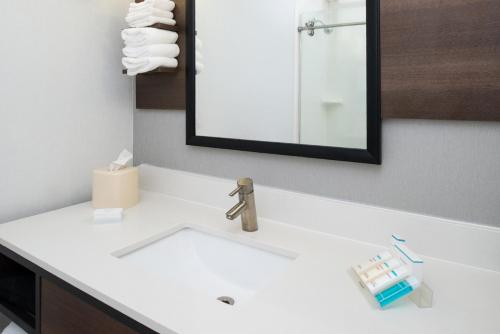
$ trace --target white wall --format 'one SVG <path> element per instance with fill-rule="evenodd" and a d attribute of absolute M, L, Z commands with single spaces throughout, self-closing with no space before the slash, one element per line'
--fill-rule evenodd
<path fill-rule="evenodd" d="M 129 1 L 117 0 L 11 0 L 2 2 L 0 17 L 3 29 L 0 35 L 0 158 L 0 223 L 90 199 L 92 169 L 106 164 L 116 156 L 122 148 L 131 148 L 133 137 L 132 113 L 133 107 L 132 81 L 121 74 L 121 41 L 119 35 Z"/>

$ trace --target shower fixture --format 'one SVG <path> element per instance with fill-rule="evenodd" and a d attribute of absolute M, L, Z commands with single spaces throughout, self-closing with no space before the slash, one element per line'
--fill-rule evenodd
<path fill-rule="evenodd" d="M 303 31 L 304 30 L 308 30 L 308 32 L 307 32 L 309 36 L 314 36 L 315 34 L 315 30 L 318 29 L 324 29 L 324 30 L 326 34 L 330 34 L 332 32 L 332 28 L 327 27 L 327 26 L 323 21 L 319 19 L 313 18 L 305 23 L 305 29 L 300 29 L 304 27 L 299 27 L 299 32 Z M 319 26 L 316 25 L 319 24 Z M 320 28 L 323 27 L 325 28 Z"/>
<path fill-rule="evenodd" d="M 342 27 L 365 25 L 367 22 L 352 22 L 348 23 L 330 24 L 326 24 L 320 19 L 313 18 L 313 19 L 307 21 L 304 26 L 298 26 L 298 32 L 306 31 L 309 36 L 315 36 L 315 30 L 319 29 L 323 29 L 326 34 L 330 34 L 333 30 L 333 28 Z"/>

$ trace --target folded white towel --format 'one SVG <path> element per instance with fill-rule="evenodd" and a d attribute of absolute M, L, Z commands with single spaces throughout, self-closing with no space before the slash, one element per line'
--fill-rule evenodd
<path fill-rule="evenodd" d="M 169 31 L 153 28 L 129 28 L 123 30 L 121 34 L 122 38 L 127 46 L 134 47 L 138 47 L 155 44 L 176 44 L 179 35 L 175 32 Z"/>
<path fill-rule="evenodd" d="M 166 11 L 154 8 L 147 8 L 147 9 L 139 11 L 130 12 L 126 17 L 127 22 L 129 21 L 133 21 L 145 18 L 149 16 L 153 16 L 165 18 L 172 19 L 174 18 L 174 14 L 170 11 Z"/>
<path fill-rule="evenodd" d="M 201 51 L 203 45 L 201 39 L 197 36 L 196 35 L 195 42 L 195 58 L 196 74 L 200 74 L 204 69 L 203 59 L 203 55 Z"/>
<path fill-rule="evenodd" d="M 196 50 L 201 50 L 203 48 L 203 44 L 201 40 L 197 35 L 195 38 L 195 46 Z"/>
<path fill-rule="evenodd" d="M 178 66 L 178 62 L 176 58 L 159 57 L 133 58 L 122 58 L 122 64 L 127 70 L 127 74 L 130 76 L 134 76 L 140 73 L 145 73 L 161 67 L 175 68 Z"/>
<path fill-rule="evenodd" d="M 203 60 L 203 56 L 201 52 L 197 50 L 196 53 L 196 61 L 201 61 Z"/>
<path fill-rule="evenodd" d="M 145 1 L 138 3 L 134 2 L 130 4 L 129 11 L 130 12 L 144 9 L 145 8 L 156 8 L 161 9 L 167 11 L 171 11 L 175 8 L 175 4 L 173 1 L 167 0 L 145 0 Z"/>
<path fill-rule="evenodd" d="M 155 45 L 150 45 L 139 47 L 132 47 L 128 46 L 123 49 L 123 54 L 127 57 L 137 58 L 152 57 L 163 57 L 174 58 L 178 56 L 180 52 L 179 46 L 176 44 L 153 44 Z"/>
<path fill-rule="evenodd" d="M 172 19 L 154 16 L 149 16 L 138 19 L 131 20 L 126 18 L 127 23 L 132 27 L 138 28 L 139 27 L 147 27 L 157 23 L 160 23 L 168 25 L 175 26 L 176 25 L 176 21 Z"/>
<path fill-rule="evenodd" d="M 196 74 L 200 74 L 204 69 L 204 64 L 198 61 L 196 61 Z"/>

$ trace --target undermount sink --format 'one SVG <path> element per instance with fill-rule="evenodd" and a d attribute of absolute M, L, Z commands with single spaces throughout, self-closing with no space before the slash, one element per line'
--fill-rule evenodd
<path fill-rule="evenodd" d="M 267 286 L 282 273 L 294 259 L 292 256 L 285 256 L 196 230 L 192 228 L 185 228 L 153 242 L 117 256 L 124 261 L 160 276 L 165 279 L 166 283 L 173 282 L 183 285 L 201 292 L 215 299 L 222 297 L 230 297 L 225 303 L 231 303 L 231 299 L 238 304 L 248 299 L 257 292 Z"/>

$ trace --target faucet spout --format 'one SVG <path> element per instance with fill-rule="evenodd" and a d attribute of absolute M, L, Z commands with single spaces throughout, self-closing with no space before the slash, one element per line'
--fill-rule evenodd
<path fill-rule="evenodd" d="M 241 214 L 247 207 L 248 206 L 246 201 L 242 201 L 238 203 L 227 212 L 226 213 L 226 218 L 230 220 L 233 220 L 240 216 Z"/>

